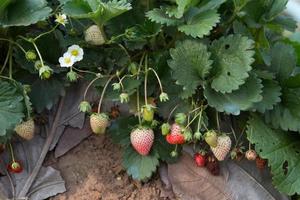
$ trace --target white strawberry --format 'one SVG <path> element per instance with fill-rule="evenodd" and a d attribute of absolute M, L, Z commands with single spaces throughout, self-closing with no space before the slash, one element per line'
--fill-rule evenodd
<path fill-rule="evenodd" d="M 220 161 L 223 161 L 226 157 L 229 152 L 230 152 L 231 146 L 231 141 L 230 137 L 229 137 L 225 135 L 222 135 L 217 138 L 217 146 L 215 147 L 211 147 L 211 149 L 216 158 Z"/>
<path fill-rule="evenodd" d="M 146 128 L 141 128 L 143 127 L 135 129 L 131 132 L 130 139 L 131 139 L 131 143 L 134 148 L 139 154 L 144 156 L 148 155 L 150 151 L 154 141 L 154 133 L 152 129 Z"/>
<path fill-rule="evenodd" d="M 257 156 L 257 154 L 255 150 L 250 149 L 245 153 L 245 157 L 250 161 L 252 161 L 256 160 Z"/>
<path fill-rule="evenodd" d="M 28 121 L 23 122 L 15 127 L 15 130 L 18 135 L 24 139 L 29 140 L 31 140 L 34 136 L 34 132 L 35 128 L 34 121 L 33 119 L 29 119 Z"/>
<path fill-rule="evenodd" d="M 96 134 L 104 134 L 109 124 L 108 117 L 105 113 L 93 113 L 90 117 L 90 124 L 92 131 Z"/>
<path fill-rule="evenodd" d="M 97 25 L 93 25 L 89 27 L 85 32 L 85 41 L 90 44 L 95 45 L 103 45 L 105 42 L 105 38 L 104 34 Z"/>

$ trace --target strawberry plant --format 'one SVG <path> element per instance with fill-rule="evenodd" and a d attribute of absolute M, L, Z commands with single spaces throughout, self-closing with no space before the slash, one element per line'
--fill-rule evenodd
<path fill-rule="evenodd" d="M 226 162 L 231 151 L 232 158 L 238 158 L 237 154 L 243 156 L 242 150 L 245 146 L 254 147 L 246 152 L 246 158 L 261 163 L 268 164 L 272 173 L 274 186 L 281 192 L 289 195 L 300 194 L 299 164 L 300 138 L 300 77 L 299 72 L 300 60 L 300 39 L 295 32 L 297 24 L 294 20 L 283 13 L 288 0 L 145 0 L 25 0 L 21 1 L 5 0 L 0 3 L 0 145 L 12 146 L 14 136 L 29 140 L 34 137 L 35 123 L 41 115 L 48 115 L 50 110 L 55 110 L 58 101 L 73 84 L 85 84 L 86 90 L 81 96 L 75 97 L 82 100 L 78 108 L 89 117 L 92 130 L 95 134 L 108 134 L 114 142 L 122 146 L 123 151 L 123 166 L 134 179 L 146 181 L 155 173 L 160 162 L 176 162 L 182 153 L 182 145 L 193 145 L 196 165 L 205 166 L 215 175 L 219 174 L 219 161 Z M 8 164 L 10 170 L 22 172 L 22 165 L 15 161 L 12 154 L 12 163 Z M 97 100 L 90 100 L 87 95 L 92 91 L 98 96 Z M 107 109 L 104 102 L 113 102 L 115 106 Z M 197 153 L 200 149 L 208 151 L 207 156 Z"/>

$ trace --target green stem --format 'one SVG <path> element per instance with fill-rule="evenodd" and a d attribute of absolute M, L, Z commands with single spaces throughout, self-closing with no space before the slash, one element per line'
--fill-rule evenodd
<path fill-rule="evenodd" d="M 154 73 L 156 77 L 160 87 L 161 93 L 163 93 L 163 89 L 161 81 L 157 73 L 153 68 L 149 68 L 149 70 L 150 70 Z"/>
<path fill-rule="evenodd" d="M 130 62 L 131 62 L 131 57 L 127 50 L 126 49 L 122 44 L 118 44 L 119 47 L 125 52 L 128 57 Z"/>
<path fill-rule="evenodd" d="M 137 87 L 137 110 L 139 123 L 140 127 L 142 122 L 141 121 L 140 105 L 140 100 L 139 87 Z M 142 57 L 141 57 L 138 69 L 137 78 L 137 80 L 139 80 L 139 76 L 141 69 L 141 67 L 145 57 L 145 53 L 143 53 Z"/>
<path fill-rule="evenodd" d="M 201 108 L 198 122 L 197 127 L 197 131 L 200 131 L 201 126 L 202 116 L 203 108 Z"/>
<path fill-rule="evenodd" d="M 201 113 L 202 112 L 200 112 L 196 114 L 191 121 L 187 124 L 185 128 L 189 127 L 193 122 Z"/>
<path fill-rule="evenodd" d="M 73 66 L 74 67 L 72 67 L 74 71 L 79 71 L 77 72 L 85 73 L 92 74 L 97 76 L 98 74 L 97 73 L 86 70 L 82 70 L 78 69 Z"/>
<path fill-rule="evenodd" d="M 26 52 L 22 46 L 16 42 L 8 39 L 2 38 L 0 38 L 0 41 L 6 41 L 13 44 L 17 46 L 21 49 L 24 54 L 26 54 Z"/>
<path fill-rule="evenodd" d="M 179 105 L 178 103 L 171 111 L 168 116 L 167 122 L 169 122 L 170 119 L 172 115 L 178 107 Z"/>
<path fill-rule="evenodd" d="M 84 92 L 83 99 L 84 102 L 86 100 L 86 96 L 89 89 L 95 81 L 101 78 L 102 78 L 102 76 L 98 76 L 95 78 L 89 83 Z"/>
<path fill-rule="evenodd" d="M 39 58 L 41 62 L 42 67 L 44 67 L 44 62 L 39 50 L 37 46 L 34 41 L 31 41 L 31 42 L 33 45 L 38 54 Z"/>
<path fill-rule="evenodd" d="M 13 62 L 12 64 L 13 61 L 12 56 L 12 47 L 11 49 L 10 47 L 9 52 L 10 50 L 9 55 L 10 53 L 9 58 L 9 78 L 12 79 L 12 69 L 13 65 L 12 67 Z"/>
<path fill-rule="evenodd" d="M 137 88 L 137 111 L 138 115 L 139 125 L 141 125 L 141 120 L 140 105 L 139 90 L 139 88 Z"/>
<path fill-rule="evenodd" d="M 108 80 L 105 85 L 101 94 L 100 100 L 99 101 L 97 113 L 100 113 L 101 109 L 102 102 L 104 97 L 105 92 L 108 86 L 111 81 L 115 76 L 116 75 L 112 75 Z"/>
<path fill-rule="evenodd" d="M 6 66 L 9 59 L 11 45 L 9 45 L 9 49 L 6 56 L 4 63 L 0 71 L 0 73 L 1 75 Z"/>
<path fill-rule="evenodd" d="M 144 95 L 145 103 L 146 107 L 148 103 L 147 100 L 147 85 L 148 71 L 147 66 L 148 68 L 148 55 L 146 55 L 145 62 L 145 73 L 144 88 Z"/>
<path fill-rule="evenodd" d="M 34 42 L 38 39 L 44 36 L 53 32 L 59 25 L 60 24 L 56 24 L 52 29 L 37 36 L 33 39 Z"/>
<path fill-rule="evenodd" d="M 220 128 L 219 119 L 219 115 L 217 110 L 216 112 L 216 118 L 218 131 L 220 132 Z"/>
<path fill-rule="evenodd" d="M 9 144 L 10 154 L 13 162 L 15 162 L 14 151 L 13 153 L 13 148 L 10 142 L 9 141 L 8 146 Z"/>

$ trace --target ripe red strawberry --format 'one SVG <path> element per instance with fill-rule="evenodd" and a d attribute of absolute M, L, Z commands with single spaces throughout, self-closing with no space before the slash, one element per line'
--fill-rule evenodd
<path fill-rule="evenodd" d="M 23 168 L 21 164 L 19 163 L 21 162 L 15 161 L 14 161 L 8 165 L 7 168 L 10 172 L 15 173 L 21 173 L 23 170 Z"/>
<path fill-rule="evenodd" d="M 15 127 L 15 130 L 18 135 L 24 139 L 29 140 L 30 140 L 34 137 L 34 133 L 35 127 L 34 121 L 33 119 L 29 119 L 28 121 L 23 122 Z"/>
<path fill-rule="evenodd" d="M 230 137 L 229 137 L 225 135 L 222 135 L 218 137 L 217 142 L 217 146 L 215 147 L 211 147 L 211 149 L 216 158 L 220 161 L 223 161 L 226 157 L 227 155 L 230 151 L 231 145 L 231 141 Z"/>
<path fill-rule="evenodd" d="M 206 163 L 206 158 L 205 154 L 199 153 L 195 153 L 194 158 L 194 160 L 197 166 L 200 167 L 204 167 Z"/>
<path fill-rule="evenodd" d="M 184 135 L 182 133 L 182 129 L 179 124 L 174 123 L 171 127 L 171 131 L 170 132 L 166 137 L 167 142 L 170 144 L 183 144 L 185 141 Z"/>
<path fill-rule="evenodd" d="M 250 149 L 246 152 L 245 156 L 249 161 L 253 161 L 256 160 L 257 156 L 257 154 L 255 150 Z"/>
<path fill-rule="evenodd" d="M 108 116 L 104 113 L 93 113 L 90 117 L 90 124 L 92 131 L 96 134 L 104 134 L 109 123 L 108 118 L 109 120 Z"/>
<path fill-rule="evenodd" d="M 150 151 L 154 141 L 154 133 L 152 129 L 140 127 L 141 128 L 137 128 L 132 131 L 130 137 L 131 143 L 134 148 L 139 154 L 144 156 L 148 155 Z"/>
<path fill-rule="evenodd" d="M 267 160 L 262 158 L 258 156 L 256 159 L 256 165 L 258 169 L 263 170 L 265 167 L 267 163 Z"/>
<path fill-rule="evenodd" d="M 219 163 L 213 155 L 209 155 L 211 156 L 208 156 L 207 160 L 206 167 L 211 174 L 215 176 L 218 176 L 220 173 L 220 168 Z"/>

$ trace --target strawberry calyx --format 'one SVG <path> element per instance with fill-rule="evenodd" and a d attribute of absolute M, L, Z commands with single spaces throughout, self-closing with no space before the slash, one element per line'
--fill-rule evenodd
<path fill-rule="evenodd" d="M 8 171 L 9 171 L 13 173 L 21 173 L 23 170 L 23 168 L 19 161 L 14 161 L 10 163 L 10 165 L 9 163 L 7 167 Z"/>

